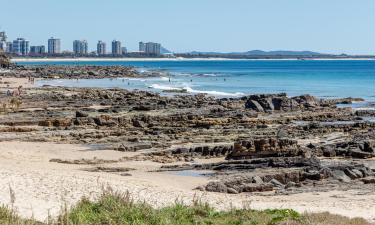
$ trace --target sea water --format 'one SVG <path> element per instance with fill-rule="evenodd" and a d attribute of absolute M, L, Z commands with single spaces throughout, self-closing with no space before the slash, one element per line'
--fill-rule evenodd
<path fill-rule="evenodd" d="M 279 93 L 284 92 L 291 96 L 310 94 L 322 98 L 360 97 L 370 101 L 375 101 L 375 60 L 193 60 L 189 61 L 183 60 L 162 60 L 158 61 L 90 61 L 70 62 L 66 61 L 19 63 L 28 65 L 33 64 L 84 65 L 114 65 L 135 66 L 139 71 L 143 72 L 155 70 L 160 72 L 161 77 L 151 78 L 130 78 L 78 80 L 40 80 L 37 85 L 53 85 L 77 87 L 92 87 L 136 89 L 156 91 L 158 92 L 183 89 L 190 93 L 205 93 L 217 96 L 228 97 L 237 97 L 250 94 L 269 93 Z"/>

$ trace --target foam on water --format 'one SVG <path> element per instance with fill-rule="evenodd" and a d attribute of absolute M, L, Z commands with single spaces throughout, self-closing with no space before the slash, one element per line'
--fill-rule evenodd
<path fill-rule="evenodd" d="M 165 85 L 157 84 L 153 84 L 148 87 L 151 88 L 162 90 L 183 90 L 183 88 L 174 87 Z"/>
<path fill-rule="evenodd" d="M 217 91 L 213 91 L 197 90 L 193 89 L 189 87 L 184 87 L 183 89 L 187 90 L 188 93 L 196 93 L 207 94 L 217 96 L 226 96 L 239 97 L 245 95 L 244 93 L 239 92 L 233 93 Z"/>

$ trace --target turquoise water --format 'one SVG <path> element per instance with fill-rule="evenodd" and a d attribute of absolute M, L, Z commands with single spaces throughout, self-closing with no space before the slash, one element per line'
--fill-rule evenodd
<path fill-rule="evenodd" d="M 191 93 L 206 93 L 221 96 L 239 96 L 257 93 L 276 93 L 285 92 L 291 96 L 309 94 L 324 98 L 351 97 L 362 97 L 369 101 L 375 101 L 375 61 L 367 60 L 233 60 L 211 61 L 149 61 L 103 62 L 92 61 L 80 62 L 44 62 L 22 63 L 24 64 L 95 65 L 117 65 L 136 66 L 140 71 L 159 70 L 163 77 L 146 79 L 120 79 L 82 80 L 47 80 L 41 81 L 37 84 L 61 85 L 81 87 L 102 87 L 106 88 L 115 87 L 130 89 L 144 89 L 158 91 L 177 89 L 185 89 Z"/>

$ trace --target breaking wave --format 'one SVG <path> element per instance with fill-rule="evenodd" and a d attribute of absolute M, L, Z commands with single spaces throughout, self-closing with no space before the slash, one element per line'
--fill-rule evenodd
<path fill-rule="evenodd" d="M 187 92 L 192 93 L 200 93 L 212 95 L 219 96 L 224 96 L 239 97 L 245 95 L 244 93 L 239 92 L 233 93 L 217 91 L 208 91 L 196 90 L 189 87 L 187 87 L 183 88 L 187 90 Z"/>
<path fill-rule="evenodd" d="M 162 90 L 183 90 L 183 88 L 173 87 L 165 85 L 155 84 L 153 84 L 148 87 L 151 88 Z"/>
<path fill-rule="evenodd" d="M 207 94 L 217 96 L 224 96 L 239 97 L 245 95 L 244 93 L 239 92 L 233 93 L 217 91 L 201 90 L 192 89 L 192 88 L 187 86 L 183 87 L 175 87 L 164 85 L 157 84 L 153 84 L 148 87 L 151 88 L 162 90 L 172 90 L 181 91 L 186 90 L 186 92 L 190 93 L 199 94 L 199 93 L 203 94 Z"/>

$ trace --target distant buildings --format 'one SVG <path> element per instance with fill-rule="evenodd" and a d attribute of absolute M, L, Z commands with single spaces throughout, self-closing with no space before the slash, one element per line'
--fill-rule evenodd
<path fill-rule="evenodd" d="M 43 46 L 31 46 L 30 49 L 30 55 L 42 55 L 46 53 L 45 46 L 41 45 Z"/>
<path fill-rule="evenodd" d="M 112 42 L 112 55 L 120 55 L 122 54 L 121 43 L 120 41 L 114 40 Z"/>
<path fill-rule="evenodd" d="M 145 52 L 146 50 L 146 46 L 144 42 L 139 42 L 139 52 Z"/>
<path fill-rule="evenodd" d="M 0 50 L 5 51 L 6 51 L 6 43 L 7 37 L 5 32 L 0 32 Z"/>
<path fill-rule="evenodd" d="M 5 41 L 6 43 L 7 38 L 6 33 L 3 31 L 4 32 L 0 32 L 0 41 Z"/>
<path fill-rule="evenodd" d="M 12 53 L 18 55 L 22 55 L 24 56 L 29 54 L 29 41 L 23 38 L 17 38 L 17 39 L 13 41 L 12 48 Z"/>
<path fill-rule="evenodd" d="M 62 40 L 58 39 L 51 37 L 52 38 L 48 39 L 48 54 L 60 54 L 61 52 L 61 41 Z"/>
<path fill-rule="evenodd" d="M 88 42 L 85 40 L 75 40 L 73 43 L 73 51 L 75 55 L 87 55 L 88 53 Z"/>
<path fill-rule="evenodd" d="M 87 40 L 77 40 L 73 41 L 73 51 L 62 51 L 61 46 L 61 39 L 56 38 L 52 37 L 48 40 L 48 45 L 46 46 L 42 45 L 38 46 L 37 45 L 29 46 L 30 42 L 24 38 L 19 38 L 13 41 L 7 41 L 7 37 L 6 32 L 2 31 L 0 34 L 0 50 L 11 54 L 23 56 L 29 55 L 34 56 L 38 56 L 48 54 L 52 56 L 54 55 L 77 56 L 85 56 L 89 57 L 100 56 L 106 56 L 110 50 L 109 49 L 107 53 L 107 45 L 104 41 L 98 40 L 95 51 L 89 53 L 88 44 Z M 163 49 L 160 43 L 148 42 L 139 42 L 139 51 L 128 52 L 128 50 L 121 42 L 117 40 L 113 40 L 110 46 L 112 51 L 112 56 L 147 57 L 161 56 L 162 52 L 165 57 Z"/>
<path fill-rule="evenodd" d="M 145 43 L 143 42 L 139 42 L 139 52 L 144 53 L 148 55 L 155 55 L 157 56 L 161 54 L 161 44 L 159 43 L 149 42 Z"/>
<path fill-rule="evenodd" d="M 13 51 L 13 43 L 11 42 L 6 42 L 6 48 L 5 52 L 8 53 L 12 53 Z"/>
<path fill-rule="evenodd" d="M 157 43 L 149 42 L 145 44 L 145 50 L 144 52 L 149 55 L 155 55 L 157 56 L 161 54 L 161 44 Z"/>
<path fill-rule="evenodd" d="M 6 47 L 7 45 L 6 41 L 0 41 L 0 51 L 4 51 L 5 52 L 6 51 Z"/>
<path fill-rule="evenodd" d="M 128 52 L 128 51 L 126 47 L 122 47 L 121 49 L 122 55 L 126 55 Z"/>
<path fill-rule="evenodd" d="M 98 41 L 97 46 L 97 55 L 102 56 L 106 54 L 106 43 L 101 41 Z"/>
<path fill-rule="evenodd" d="M 0 51 L 4 51 L 5 53 L 6 49 L 6 42 L 4 41 L 0 41 Z"/>

